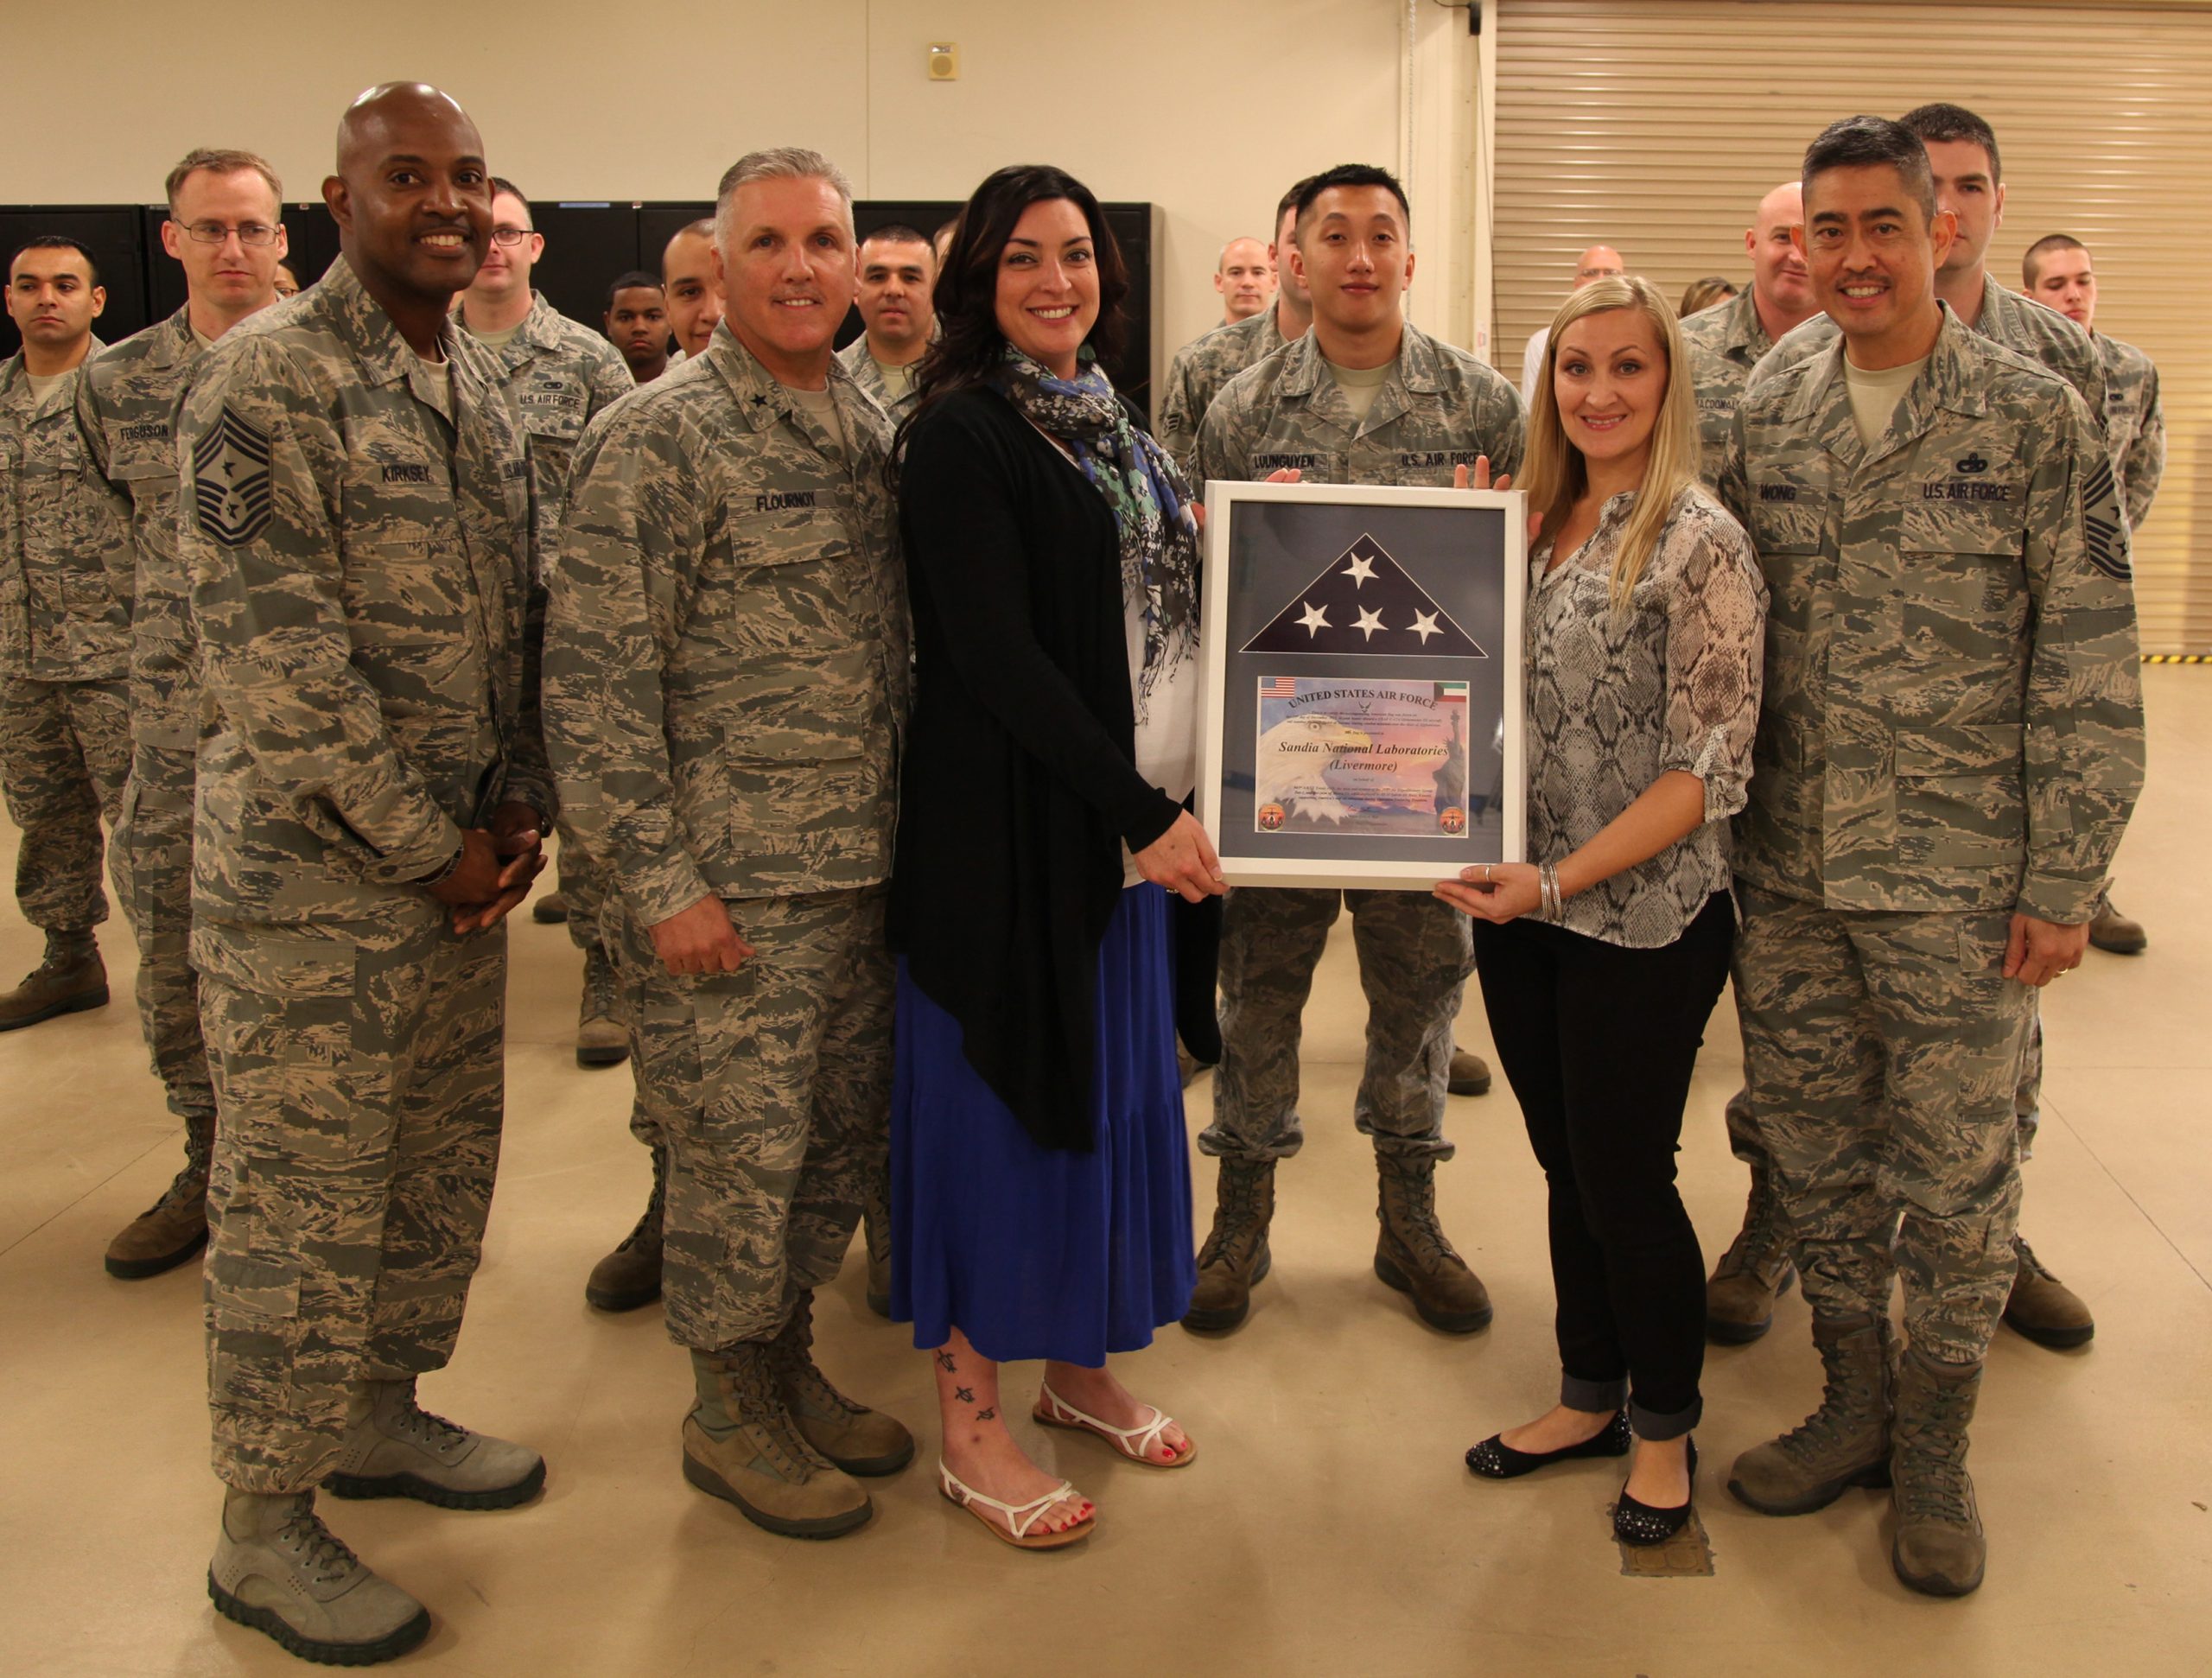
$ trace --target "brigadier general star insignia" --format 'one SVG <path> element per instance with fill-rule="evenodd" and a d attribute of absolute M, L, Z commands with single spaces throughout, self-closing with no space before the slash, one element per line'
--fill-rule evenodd
<path fill-rule="evenodd" d="M 1370 535 L 1363 534 L 1241 649 L 1247 652 L 1299 654 L 1435 654 L 1481 658 L 1489 656 Z"/>
<path fill-rule="evenodd" d="M 219 425 L 198 442 L 194 448 L 194 489 L 201 529 L 226 546 L 240 547 L 256 539 L 268 525 L 272 512 L 269 435 L 224 405 Z"/>

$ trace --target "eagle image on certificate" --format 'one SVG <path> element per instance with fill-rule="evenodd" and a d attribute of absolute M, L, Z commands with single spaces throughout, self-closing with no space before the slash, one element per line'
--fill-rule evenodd
<path fill-rule="evenodd" d="M 1268 675 L 1258 678 L 1255 827 L 1260 832 L 1318 832 L 1408 838 L 1461 834 L 1468 823 L 1468 683 Z"/>

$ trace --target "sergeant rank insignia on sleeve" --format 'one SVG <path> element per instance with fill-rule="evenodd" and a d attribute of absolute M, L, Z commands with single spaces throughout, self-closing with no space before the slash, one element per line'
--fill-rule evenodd
<path fill-rule="evenodd" d="M 2120 510 L 2116 477 L 2108 461 L 2100 460 L 2084 486 L 2082 495 L 2087 556 L 2100 572 L 2115 580 L 2126 581 L 2132 577 L 2128 533 Z"/>
<path fill-rule="evenodd" d="M 242 418 L 226 404 L 221 410 L 219 424 L 198 442 L 194 449 L 194 495 L 201 527 L 211 536 L 229 547 L 243 546 L 257 537 L 271 520 L 272 505 L 269 435 Z"/>

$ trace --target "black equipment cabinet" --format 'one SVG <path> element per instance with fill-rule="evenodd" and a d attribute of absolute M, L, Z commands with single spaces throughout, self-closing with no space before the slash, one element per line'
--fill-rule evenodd
<path fill-rule="evenodd" d="M 602 328 L 607 286 L 619 274 L 634 269 L 658 275 L 664 244 L 683 226 L 714 213 L 711 200 L 609 202 L 546 200 L 533 203 L 533 219 L 547 245 L 533 276 L 534 285 L 563 313 L 595 330 Z M 108 296 L 95 332 L 113 343 L 175 312 L 185 300 L 181 269 L 162 249 L 160 234 L 165 206 L 0 207 L 0 256 L 34 236 L 53 233 L 75 238 L 93 251 Z M 1107 368 L 1116 385 L 1148 417 L 1152 411 L 1151 370 L 1159 316 L 1158 212 L 1149 202 L 1113 202 L 1103 206 L 1129 274 L 1128 343 L 1119 363 Z M 337 228 L 320 200 L 284 207 L 289 264 L 305 286 L 315 283 L 338 255 Z M 959 213 L 960 200 L 866 200 L 855 203 L 855 228 L 861 236 L 893 222 L 911 225 L 927 235 Z M 0 356 L 14 353 L 20 341 L 11 320 L 0 314 Z M 840 347 L 859 336 L 862 327 L 855 311 L 838 332 Z"/>

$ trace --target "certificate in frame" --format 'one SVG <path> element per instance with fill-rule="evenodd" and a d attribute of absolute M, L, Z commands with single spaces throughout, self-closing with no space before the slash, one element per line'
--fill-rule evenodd
<path fill-rule="evenodd" d="M 1525 498 L 1513 492 L 1210 481 L 1206 487 L 1207 543 L 1200 643 L 1202 709 L 1198 810 L 1231 885 L 1421 890 L 1470 865 L 1524 860 L 1525 829 L 1522 658 L 1526 568 Z"/>

